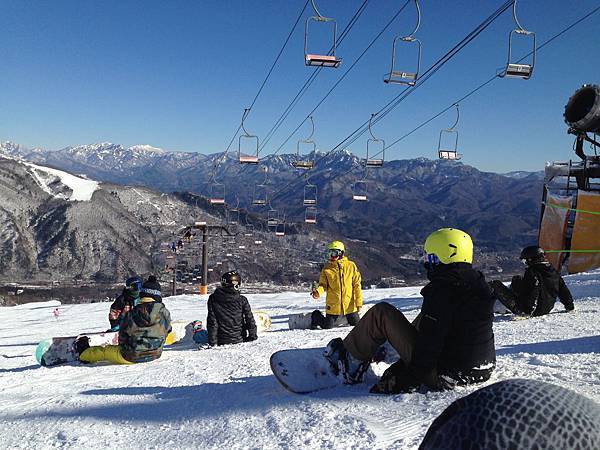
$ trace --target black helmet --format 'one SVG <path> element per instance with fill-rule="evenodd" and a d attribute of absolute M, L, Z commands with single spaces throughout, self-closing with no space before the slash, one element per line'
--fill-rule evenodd
<path fill-rule="evenodd" d="M 228 288 L 233 288 L 239 290 L 242 281 L 241 277 L 237 271 L 233 270 L 225 273 L 221 275 L 221 286 Z"/>
<path fill-rule="evenodd" d="M 535 246 L 530 246 L 526 247 L 521 251 L 520 258 L 528 263 L 534 263 L 541 262 L 545 260 L 545 252 L 541 247 L 533 245 Z"/>

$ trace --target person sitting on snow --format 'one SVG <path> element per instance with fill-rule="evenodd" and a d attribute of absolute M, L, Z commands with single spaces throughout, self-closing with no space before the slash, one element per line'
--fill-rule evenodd
<path fill-rule="evenodd" d="M 214 346 L 238 343 L 257 340 L 257 329 L 249 302 L 246 297 L 240 294 L 240 288 L 242 280 L 238 272 L 234 270 L 221 275 L 221 285 L 208 298 L 207 330 L 208 334 L 208 346 Z"/>
<path fill-rule="evenodd" d="M 345 245 L 340 241 L 333 241 L 327 248 L 329 261 L 324 267 L 321 272 L 318 286 L 310 292 L 314 299 L 318 299 L 326 291 L 326 313 L 324 317 L 320 310 L 316 310 L 312 313 L 311 324 L 311 330 L 320 327 L 324 329 L 330 329 L 335 325 L 338 318 L 345 316 L 348 323 L 353 326 L 357 324 L 360 318 L 359 311 L 363 305 L 361 285 L 361 275 L 355 263 L 345 256 Z"/>
<path fill-rule="evenodd" d="M 562 277 L 546 259 L 544 250 L 538 246 L 527 246 L 521 251 L 520 258 L 527 267 L 523 276 L 516 275 L 512 279 L 510 287 L 506 287 L 500 280 L 494 280 L 490 282 L 495 297 L 514 314 L 528 316 L 539 316 L 547 314 L 553 309 L 557 296 L 567 311 L 574 311 L 574 305 L 572 296 Z"/>
<path fill-rule="evenodd" d="M 496 359 L 492 326 L 494 302 L 488 285 L 482 273 L 472 269 L 473 244 L 469 234 L 457 229 L 443 228 L 429 235 L 425 243 L 427 277 L 431 280 L 421 291 L 423 302 L 417 327 L 410 323 L 402 312 L 386 302 L 378 303 L 369 310 L 344 340 L 337 338 L 328 343 L 325 353 L 335 371 L 343 375 L 345 383 L 350 384 L 361 382 L 371 361 L 378 353 L 379 347 L 388 341 L 402 358 L 387 369 L 377 384 L 372 387 L 371 393 L 391 393 L 412 392 L 423 386 L 431 390 L 446 390 L 455 386 L 482 382 L 489 379 L 494 368 Z"/>
<path fill-rule="evenodd" d="M 106 331 L 118 331 L 122 319 L 123 319 L 127 312 L 131 310 L 139 300 L 139 295 L 142 285 L 142 278 L 137 275 L 127 278 L 122 292 L 111 305 L 108 316 L 111 329 Z"/>
<path fill-rule="evenodd" d="M 161 289 L 156 277 L 152 275 L 143 283 L 140 293 L 140 301 L 125 316 L 120 324 L 118 345 L 98 346 L 89 347 L 89 338 L 83 337 L 76 341 L 75 345 L 80 361 L 90 363 L 108 361 L 118 364 L 130 364 L 151 361 L 160 358 L 167 336 L 171 330 L 171 320 L 169 311 L 162 302 Z"/>

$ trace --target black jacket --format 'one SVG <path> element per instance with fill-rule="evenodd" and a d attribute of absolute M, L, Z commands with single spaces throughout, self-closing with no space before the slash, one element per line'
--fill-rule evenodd
<path fill-rule="evenodd" d="M 112 329 L 117 329 L 126 314 L 134 307 L 136 298 L 131 296 L 125 287 L 122 292 L 115 300 L 111 305 L 109 313 L 109 319 L 110 325 Z"/>
<path fill-rule="evenodd" d="M 491 370 L 495 363 L 494 337 L 492 327 L 494 301 L 487 283 L 482 273 L 475 271 L 469 263 L 456 263 L 448 265 L 439 265 L 429 276 L 431 282 L 422 289 L 423 301 L 417 339 L 410 365 L 413 372 L 423 379 L 434 373 L 445 374 L 466 373 L 473 370 L 486 368 Z"/>
<path fill-rule="evenodd" d="M 522 308 L 524 312 L 533 316 L 538 316 L 547 314 L 553 309 L 557 295 L 567 311 L 574 309 L 573 298 L 563 279 L 550 263 L 546 262 L 542 262 L 531 265 L 527 268 L 523 277 L 518 276 L 514 277 L 511 284 L 511 288 L 518 298 L 518 303 Z"/>
<path fill-rule="evenodd" d="M 208 307 L 207 328 L 209 345 L 213 346 L 217 345 L 234 344 L 246 341 L 257 340 L 257 329 L 248 300 L 233 288 L 218 287 L 209 297 L 208 302 Z"/>

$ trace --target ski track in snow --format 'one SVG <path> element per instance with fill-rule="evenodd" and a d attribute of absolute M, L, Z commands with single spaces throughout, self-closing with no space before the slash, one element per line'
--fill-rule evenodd
<path fill-rule="evenodd" d="M 49 336 L 73 335 L 83 331 L 100 331 L 107 328 L 109 303 L 59 306 L 57 301 L 0 308 L 0 381 L 2 388 L 0 399 L 0 448 L 22 449 L 37 448 L 127 449 L 132 448 L 162 449 L 167 448 L 241 448 L 408 449 L 417 447 L 434 418 L 453 401 L 476 390 L 476 386 L 460 388 L 450 392 L 388 396 L 372 395 L 367 391 L 376 378 L 371 373 L 367 384 L 343 386 L 306 395 L 292 394 L 280 386 L 272 375 L 269 365 L 269 356 L 279 349 L 324 346 L 331 338 L 345 335 L 349 328 L 316 331 L 287 329 L 287 317 L 290 313 L 307 312 L 322 304 L 298 293 L 247 295 L 254 309 L 268 312 L 273 318 L 272 331 L 261 334 L 256 342 L 202 350 L 188 344 L 167 347 L 159 361 L 128 366 L 75 364 L 44 368 L 36 363 L 33 353 L 38 341 Z M 559 384 L 600 402 L 600 271 L 566 277 L 575 298 L 576 312 L 566 314 L 559 302 L 551 315 L 527 320 L 513 321 L 498 315 L 494 324 L 498 361 L 496 370 L 488 384 L 507 378 L 532 378 Z M 391 302 L 412 320 L 421 306 L 420 287 L 364 291 L 365 303 Z M 206 296 L 188 295 L 164 299 L 173 319 L 206 319 Z M 387 365 L 378 363 L 372 370 L 380 376 Z M 58 306 L 61 314 L 56 319 L 51 312 Z"/>

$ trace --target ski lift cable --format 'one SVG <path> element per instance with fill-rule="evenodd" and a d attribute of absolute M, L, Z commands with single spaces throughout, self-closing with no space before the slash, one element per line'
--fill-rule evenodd
<path fill-rule="evenodd" d="M 292 27 L 284 43 L 271 66 L 267 74 L 260 87 L 251 104 L 250 108 L 251 110 L 264 88 L 282 54 L 305 11 L 308 5 L 310 0 L 306 0 L 304 5 Z M 225 154 L 229 151 L 237 135 L 241 128 L 241 125 L 239 125 L 236 130 L 227 147 L 226 148 Z"/>
<path fill-rule="evenodd" d="M 397 12 L 373 40 L 369 44 L 346 71 L 336 82 L 325 95 L 309 113 L 308 116 L 312 115 L 324 102 L 344 79 L 375 43 L 383 34 L 392 23 L 407 6 L 411 2 L 408 0 Z M 272 155 L 275 155 L 281 151 L 302 125 L 306 119 L 306 117 L 291 133 Z M 266 143 L 267 142 L 263 142 L 263 148 Z"/>
<path fill-rule="evenodd" d="M 316 78 L 320 73 L 323 67 L 319 67 L 318 70 L 314 71 L 307 79 L 303 85 L 289 104 L 266 135 L 260 148 L 261 152 L 282 124 L 287 118 L 291 112 Z M 338 48 L 363 13 L 367 5 L 369 0 L 364 0 L 362 4 L 351 19 L 348 24 L 342 32 L 339 39 L 337 41 L 337 46 Z M 333 46 L 329 51 L 328 54 L 333 50 Z"/>
<path fill-rule="evenodd" d="M 492 77 L 457 100 L 417 126 L 385 147 L 385 150 L 389 149 L 430 123 L 451 109 L 456 105 L 464 101 L 499 78 L 497 74 Z M 598 6 L 550 38 L 545 41 L 536 48 L 536 51 L 539 51 L 564 34 L 591 16 L 600 11 L 600 6 Z M 520 62 L 531 56 L 533 50 L 517 61 Z M 342 177 L 354 170 L 354 167 L 341 175 Z"/>
<path fill-rule="evenodd" d="M 394 109 L 403 100 L 411 93 L 418 88 L 470 43 L 505 11 L 511 6 L 514 0 L 509 0 L 502 5 L 457 44 L 444 55 L 440 58 L 426 71 L 418 84 L 406 88 L 376 113 L 378 116 L 374 122 L 377 122 Z M 367 120 L 343 140 L 330 150 L 321 156 L 319 160 L 325 159 L 328 155 L 340 148 L 346 148 L 368 130 L 368 126 L 369 120 Z M 273 195 L 273 198 L 277 197 L 295 182 L 297 178 L 288 183 Z"/>
<path fill-rule="evenodd" d="M 375 123 L 382 119 L 402 101 L 435 73 L 462 49 L 482 32 L 505 11 L 510 7 L 514 0 L 510 0 L 506 2 L 479 25 L 470 33 L 444 55 L 426 71 L 422 75 L 419 83 L 413 86 L 408 86 L 376 113 L 377 117 Z M 332 149 L 321 157 L 322 159 L 343 145 L 345 149 L 367 131 L 368 120 L 358 128 Z M 291 138 L 291 134 L 286 140 L 274 154 L 281 150 L 285 144 Z M 292 134 L 296 132 L 299 127 L 297 127 Z M 408 1 L 403 7 L 408 6 Z"/>
<path fill-rule="evenodd" d="M 463 96 L 459 99 L 436 114 L 420 124 L 416 127 L 396 140 L 390 143 L 385 149 L 388 149 L 405 139 L 412 134 L 442 115 L 449 110 L 456 104 L 462 102 L 476 93 L 491 83 L 499 78 L 498 75 L 495 75 Z M 600 10 L 600 5 L 573 23 L 539 45 L 535 51 L 539 51 L 564 34 Z M 517 61 L 520 62 L 528 58 L 534 52 L 532 51 Z"/>

